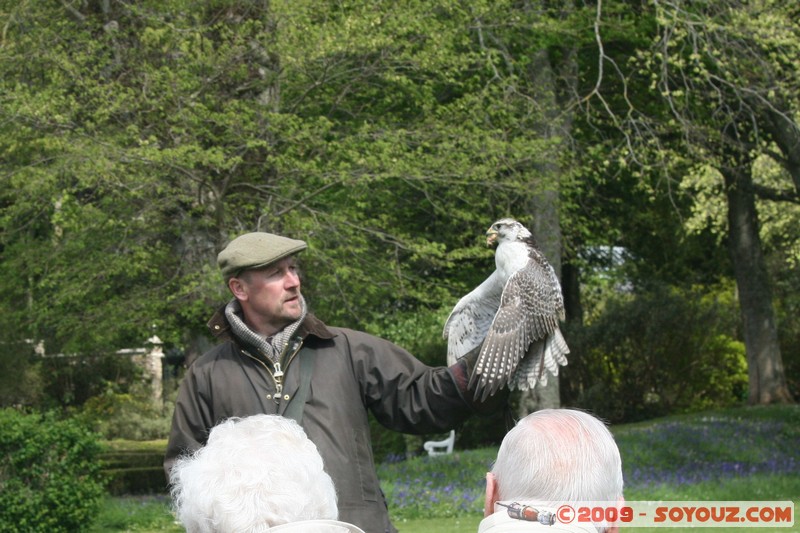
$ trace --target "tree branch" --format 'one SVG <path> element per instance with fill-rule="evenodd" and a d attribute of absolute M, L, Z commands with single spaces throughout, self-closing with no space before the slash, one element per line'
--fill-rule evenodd
<path fill-rule="evenodd" d="M 779 202 L 788 202 L 800 204 L 800 195 L 797 191 L 790 189 L 783 189 L 781 190 L 757 184 L 753 184 L 752 189 L 756 196 L 762 199 Z"/>

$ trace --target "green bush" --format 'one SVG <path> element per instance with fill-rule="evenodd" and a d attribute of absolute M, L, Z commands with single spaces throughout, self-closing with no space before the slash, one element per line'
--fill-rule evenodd
<path fill-rule="evenodd" d="M 69 532 L 85 530 L 99 511 L 105 489 L 100 480 L 100 463 L 98 459 L 102 448 L 97 436 L 74 420 L 59 420 L 56 414 L 24 414 L 11 409 L 2 409 L 0 413 L 0 533 L 46 532 L 50 533 Z"/>
<path fill-rule="evenodd" d="M 115 440 L 148 441 L 166 439 L 169 435 L 175 400 L 177 396 L 179 380 L 173 380 L 163 393 L 163 398 L 154 398 L 152 384 L 149 379 L 142 378 L 129 383 L 118 383 L 106 382 L 104 390 L 98 394 L 88 398 L 81 406 L 69 408 L 70 415 L 81 420 L 94 431 L 101 434 L 106 440 Z"/>
<path fill-rule="evenodd" d="M 149 383 L 141 382 L 129 387 L 129 392 L 117 392 L 114 387 L 109 387 L 101 394 L 89 398 L 77 412 L 76 416 L 84 420 L 95 431 L 101 434 L 107 439 L 150 440 L 166 438 L 169 434 L 171 419 L 171 409 L 167 405 L 152 401 Z"/>
<path fill-rule="evenodd" d="M 570 327 L 565 335 L 572 351 L 569 364 L 564 368 L 561 391 L 563 404 L 588 409 L 614 423 L 637 421 L 669 414 L 736 405 L 746 400 L 748 380 L 744 344 L 735 338 L 739 312 L 731 299 L 732 290 L 706 294 L 700 291 L 659 288 L 640 294 L 622 294 L 608 301 L 605 308 L 596 320 L 580 328 Z"/>

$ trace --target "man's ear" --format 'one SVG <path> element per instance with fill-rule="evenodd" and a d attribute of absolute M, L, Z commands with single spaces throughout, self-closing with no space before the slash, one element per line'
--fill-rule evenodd
<path fill-rule="evenodd" d="M 620 528 L 618 522 L 616 522 L 605 531 L 608 533 L 618 533 Z M 624 496 L 620 496 L 618 500 L 618 508 L 620 508 L 625 505 L 625 500 Z"/>
<path fill-rule="evenodd" d="M 494 504 L 499 500 L 497 482 L 495 476 L 490 472 L 486 474 L 486 488 L 484 510 L 484 516 L 487 517 L 494 513 Z"/>
<path fill-rule="evenodd" d="M 228 285 L 229 289 L 236 299 L 241 300 L 247 300 L 247 293 L 245 289 L 245 285 L 243 281 L 237 277 L 233 277 L 228 280 Z"/>

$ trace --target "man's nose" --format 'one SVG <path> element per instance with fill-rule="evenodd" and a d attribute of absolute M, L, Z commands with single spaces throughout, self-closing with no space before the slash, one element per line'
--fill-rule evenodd
<path fill-rule="evenodd" d="M 286 288 L 287 287 L 292 288 L 300 285 L 300 279 L 298 273 L 292 270 L 289 270 L 284 278 Z"/>

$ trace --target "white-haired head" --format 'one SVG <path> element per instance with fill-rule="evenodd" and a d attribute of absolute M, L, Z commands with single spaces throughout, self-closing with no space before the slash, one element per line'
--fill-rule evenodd
<path fill-rule="evenodd" d="M 620 501 L 623 497 L 623 477 L 619 450 L 610 431 L 600 420 L 585 412 L 569 409 L 545 409 L 526 416 L 506 435 L 499 450 L 492 472 L 497 484 L 499 500 L 552 502 L 557 503 L 568 501 Z"/>
<path fill-rule="evenodd" d="M 270 527 L 300 520 L 336 519 L 338 514 L 334 484 L 323 468 L 323 461 L 315 445 L 310 441 L 301 427 L 293 420 L 275 415 L 256 415 L 245 418 L 232 418 L 214 427 L 205 446 L 193 454 L 179 459 L 171 470 L 173 504 L 177 517 L 189 533 L 256 533 L 268 531 Z"/>

